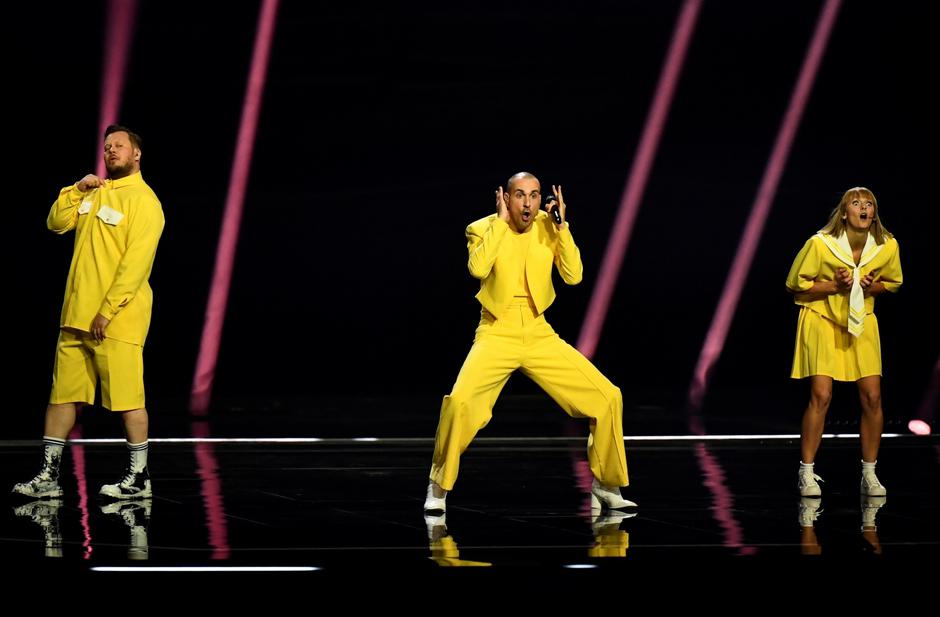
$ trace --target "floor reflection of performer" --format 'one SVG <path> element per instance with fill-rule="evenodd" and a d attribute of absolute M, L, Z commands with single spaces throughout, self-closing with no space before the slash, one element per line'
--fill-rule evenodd
<path fill-rule="evenodd" d="M 44 499 L 35 501 L 13 508 L 14 515 L 21 517 L 28 518 L 41 527 L 44 535 L 44 553 L 46 557 L 59 558 L 63 557 L 63 545 L 59 521 L 59 510 L 63 504 L 62 499 Z"/>
<path fill-rule="evenodd" d="M 799 522 L 801 529 L 801 553 L 805 555 L 820 555 L 822 552 L 822 548 L 817 537 L 815 527 L 815 523 L 822 511 L 820 498 L 815 498 L 801 497 L 799 507 Z"/>
<path fill-rule="evenodd" d="M 624 512 L 612 510 L 602 515 L 592 514 L 592 531 L 594 535 L 594 544 L 588 551 L 588 557 L 625 557 L 629 546 L 629 533 L 621 528 L 621 523 L 626 519 L 636 516 L 636 512 Z"/>
<path fill-rule="evenodd" d="M 127 557 L 131 560 L 149 560 L 149 545 L 148 534 L 152 508 L 152 499 L 139 499 L 135 500 L 117 501 L 100 506 L 102 513 L 119 517 L 129 530 L 129 539 Z"/>
<path fill-rule="evenodd" d="M 875 554 L 882 555 L 882 549 L 876 523 L 876 518 L 879 511 L 886 503 L 886 496 L 862 495 L 861 500 L 861 516 L 862 522 L 861 531 L 865 549 Z"/>
<path fill-rule="evenodd" d="M 491 566 L 493 563 L 461 559 L 458 547 L 454 538 L 449 534 L 446 523 L 446 514 L 437 516 L 426 515 L 425 519 L 428 535 L 430 554 L 430 559 L 442 567 L 482 567 Z"/>

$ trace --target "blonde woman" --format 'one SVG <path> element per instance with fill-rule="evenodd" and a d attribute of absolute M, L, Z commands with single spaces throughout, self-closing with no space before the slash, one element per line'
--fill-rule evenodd
<path fill-rule="evenodd" d="M 833 379 L 858 384 L 862 410 L 860 426 L 862 463 L 861 493 L 883 497 L 887 492 L 876 476 L 875 471 L 883 424 L 881 397 L 881 356 L 878 323 L 874 313 L 874 298 L 881 293 L 897 291 L 902 282 L 898 243 L 883 225 L 875 196 L 868 188 L 856 187 L 846 191 L 824 227 L 807 241 L 792 264 L 787 280 L 787 287 L 800 309 L 791 378 L 810 378 L 810 401 L 803 415 L 801 434 L 801 460 L 798 484 L 800 494 L 805 497 L 821 497 L 820 478 L 814 471 L 814 460 L 821 441 L 825 418 L 831 400 Z"/>

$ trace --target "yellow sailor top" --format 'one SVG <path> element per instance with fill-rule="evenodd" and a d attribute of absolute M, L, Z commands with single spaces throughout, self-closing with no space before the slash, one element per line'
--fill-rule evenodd
<path fill-rule="evenodd" d="M 870 233 L 863 249 L 859 263 L 855 264 L 846 235 L 836 238 L 829 234 L 817 233 L 808 240 L 796 257 L 791 267 L 786 284 L 791 291 L 798 293 L 810 290 L 815 281 L 835 281 L 835 272 L 840 268 L 846 268 L 854 273 L 854 285 L 849 293 L 829 294 L 822 298 L 814 300 L 803 300 L 795 298 L 795 303 L 807 307 L 833 322 L 851 330 L 858 328 L 865 315 L 874 312 L 874 296 L 863 297 L 858 281 L 869 273 L 875 273 L 875 280 L 883 283 L 886 291 L 896 292 L 902 283 L 902 275 L 898 243 L 893 237 L 886 238 L 884 244 L 878 245 Z"/>

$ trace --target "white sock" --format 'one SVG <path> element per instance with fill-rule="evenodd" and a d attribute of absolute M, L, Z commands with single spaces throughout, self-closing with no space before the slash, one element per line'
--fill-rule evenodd
<path fill-rule="evenodd" d="M 128 441 L 127 444 L 130 455 L 130 462 L 131 470 L 138 473 L 147 467 L 147 461 L 149 445 L 149 441 L 145 441 L 137 444 L 133 444 Z"/>
<path fill-rule="evenodd" d="M 59 467 L 65 444 L 65 440 L 53 437 L 43 436 L 43 466 L 42 470 L 53 479 L 58 479 Z"/>

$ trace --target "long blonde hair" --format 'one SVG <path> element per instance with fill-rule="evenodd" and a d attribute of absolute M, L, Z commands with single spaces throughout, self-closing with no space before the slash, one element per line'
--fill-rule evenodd
<path fill-rule="evenodd" d="M 893 236 L 883 225 L 877 201 L 873 193 L 865 187 L 854 187 L 844 193 L 839 203 L 830 214 L 828 222 L 819 232 L 830 235 L 837 238 L 841 236 L 845 230 L 846 207 L 855 198 L 870 199 L 874 207 L 874 217 L 869 231 L 874 235 L 876 243 L 880 245 Z"/>

